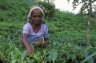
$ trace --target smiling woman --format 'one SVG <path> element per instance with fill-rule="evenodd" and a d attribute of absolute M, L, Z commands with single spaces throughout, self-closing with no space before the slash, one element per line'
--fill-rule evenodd
<path fill-rule="evenodd" d="M 74 0 L 70 0 L 70 2 L 67 1 L 69 0 L 62 0 L 58 1 L 60 0 L 55 0 L 54 3 L 57 9 L 60 9 L 62 11 L 66 11 L 71 12 L 77 14 L 79 11 L 82 5 L 76 6 L 78 7 L 74 10 L 73 11 L 72 1 Z"/>

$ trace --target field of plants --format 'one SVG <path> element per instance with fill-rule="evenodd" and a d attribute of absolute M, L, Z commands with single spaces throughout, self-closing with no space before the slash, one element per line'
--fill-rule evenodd
<path fill-rule="evenodd" d="M 26 53 L 26 50 L 24 50 L 21 44 L 22 34 L 22 30 L 23 26 L 26 22 L 26 14 L 28 9 L 28 5 L 23 2 L 19 3 L 18 1 L 14 1 L 19 4 L 13 3 L 15 2 L 11 0 L 7 1 L 8 0 L 0 0 L 2 1 L 2 5 L 0 1 L 0 63 L 96 63 L 96 24 L 96 19 L 94 18 L 93 17 L 92 24 L 92 28 L 90 38 L 91 36 L 91 41 L 89 46 L 87 45 L 86 44 L 86 32 L 87 20 L 87 16 L 77 15 L 68 12 L 64 12 L 57 10 L 53 18 L 48 20 L 46 19 L 45 18 L 45 23 L 47 24 L 49 32 L 49 43 L 46 48 L 39 48 L 34 46 L 35 53 L 32 57 L 28 57 Z M 15 4 L 14 5 L 14 6 L 11 5 Z"/>

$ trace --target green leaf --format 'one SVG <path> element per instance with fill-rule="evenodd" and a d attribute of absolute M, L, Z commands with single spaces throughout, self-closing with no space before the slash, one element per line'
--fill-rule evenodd
<path fill-rule="evenodd" d="M 48 59 L 49 61 L 53 61 L 53 63 L 56 59 L 58 54 L 56 50 L 52 49 L 49 53 Z"/>
<path fill-rule="evenodd" d="M 12 60 L 12 62 L 10 63 L 16 63 L 16 60 Z"/>
<path fill-rule="evenodd" d="M 27 53 L 25 52 L 27 51 L 25 51 L 21 53 L 21 57 L 23 61 L 24 59 L 25 58 Z"/>

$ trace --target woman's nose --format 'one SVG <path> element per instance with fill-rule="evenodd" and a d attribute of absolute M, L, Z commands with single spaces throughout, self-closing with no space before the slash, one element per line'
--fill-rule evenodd
<path fill-rule="evenodd" d="M 36 17 L 36 20 L 38 20 L 38 17 Z"/>

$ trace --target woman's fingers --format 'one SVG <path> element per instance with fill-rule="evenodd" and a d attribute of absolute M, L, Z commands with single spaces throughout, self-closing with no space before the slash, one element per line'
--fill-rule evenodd
<path fill-rule="evenodd" d="M 34 51 L 31 47 L 27 49 L 28 56 L 32 56 L 34 53 Z"/>
<path fill-rule="evenodd" d="M 43 42 L 41 41 L 38 42 L 37 41 L 35 45 L 39 47 L 46 47 L 46 43 L 47 45 L 46 41 Z"/>

